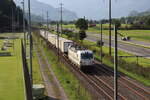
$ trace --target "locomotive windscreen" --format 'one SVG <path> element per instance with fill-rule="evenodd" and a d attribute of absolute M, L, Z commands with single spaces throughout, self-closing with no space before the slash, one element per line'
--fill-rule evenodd
<path fill-rule="evenodd" d="M 93 59 L 93 54 L 88 52 L 84 53 L 81 53 L 81 59 Z"/>

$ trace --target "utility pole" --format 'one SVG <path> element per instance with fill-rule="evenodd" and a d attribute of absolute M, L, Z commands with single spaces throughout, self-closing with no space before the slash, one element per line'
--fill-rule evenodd
<path fill-rule="evenodd" d="M 83 17 L 85 21 L 86 19 L 85 15 L 84 17 Z"/>
<path fill-rule="evenodd" d="M 49 18 L 48 14 L 48 10 L 47 13 L 47 27 L 46 38 L 48 41 L 48 33 L 49 27 L 49 23 L 48 16 Z"/>
<path fill-rule="evenodd" d="M 58 63 L 59 61 L 59 57 L 60 59 L 59 54 L 59 23 L 57 21 L 57 44 L 58 56 Z"/>
<path fill-rule="evenodd" d="M 114 100 L 118 100 L 118 45 L 117 41 L 118 43 L 117 38 L 117 29 L 115 25 L 114 28 L 115 38 L 114 45 L 115 43 L 114 54 Z"/>
<path fill-rule="evenodd" d="M 42 11 L 42 18 L 41 23 L 44 23 L 44 19 L 43 10 Z"/>
<path fill-rule="evenodd" d="M 23 26 L 24 38 L 24 50 L 26 54 L 26 38 L 25 25 L 25 14 L 24 13 L 25 13 L 24 0 L 21 2 L 23 7 Z"/>
<path fill-rule="evenodd" d="M 32 40 L 31 27 L 31 15 L 30 4 L 30 0 L 28 0 L 28 12 L 29 14 L 28 19 L 29 21 L 28 30 L 30 42 L 30 76 L 31 86 L 31 88 L 33 84 L 32 75 Z"/>
<path fill-rule="evenodd" d="M 112 22 L 111 17 L 111 0 L 109 0 L 109 53 L 111 56 L 111 26 Z"/>
<path fill-rule="evenodd" d="M 17 26 L 19 30 L 20 28 L 19 29 L 20 25 L 19 26 L 20 22 L 20 17 L 19 19 L 20 15 L 19 16 L 20 13 L 18 8 L 17 11 Z M 19 8 L 19 6 L 16 7 Z M 18 31 L 18 30 L 17 29 L 17 31 Z"/>
<path fill-rule="evenodd" d="M 12 34 L 14 31 L 14 10 L 12 6 Z M 14 50 L 14 38 L 13 40 L 13 52 Z"/>
<path fill-rule="evenodd" d="M 63 31 L 62 23 L 63 21 L 62 15 L 63 11 L 62 12 L 63 4 L 64 3 L 60 3 L 61 9 L 60 13 L 61 11 L 61 17 L 60 21 L 61 25 L 61 35 Z"/>
<path fill-rule="evenodd" d="M 12 9 L 12 34 L 14 30 L 13 23 L 14 25 L 14 17 L 13 10 L 13 6 Z"/>
<path fill-rule="evenodd" d="M 100 48 L 100 53 L 101 51 L 100 55 L 101 59 L 101 64 L 102 62 L 102 57 L 103 59 L 102 55 L 103 57 L 102 52 L 102 48 L 103 44 L 102 35 L 103 30 L 102 21 L 100 23 L 101 34 L 99 35 L 101 35 L 100 42 L 101 43 Z"/>

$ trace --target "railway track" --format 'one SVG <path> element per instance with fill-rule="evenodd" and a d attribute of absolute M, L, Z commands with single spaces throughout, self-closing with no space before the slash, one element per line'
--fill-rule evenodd
<path fill-rule="evenodd" d="M 87 88 L 88 87 L 91 87 L 95 90 L 90 93 L 94 93 L 92 92 L 96 93 L 97 91 L 97 97 L 96 95 L 97 99 L 97 100 L 100 99 L 109 100 L 113 100 L 113 93 L 112 89 L 111 92 L 109 87 L 107 87 L 104 83 L 100 83 L 102 84 L 100 85 L 96 83 L 94 78 L 90 77 L 81 71 L 77 66 L 72 63 L 71 62 L 68 58 L 67 55 L 64 54 L 59 52 L 59 54 L 61 57 L 60 59 L 66 64 L 70 66 L 69 67 L 73 69 L 75 74 L 79 74 L 76 76 L 80 77 L 81 79 L 82 80 L 83 80 L 84 77 L 85 80 L 87 80 L 83 82 L 87 82 L 88 84 Z M 49 45 L 51 44 L 47 41 L 49 48 L 50 48 L 54 51 L 57 56 L 58 54 L 58 52 L 55 51 L 58 51 L 57 48 L 56 49 L 53 45 Z M 125 99 L 124 99 L 121 97 L 119 97 L 123 99 L 120 99 L 121 100 L 127 100 Z M 82 79 L 81 77 L 83 77 Z M 106 87 L 103 87 L 104 86 Z"/>
<path fill-rule="evenodd" d="M 118 84 L 120 88 L 124 88 L 124 90 L 128 90 L 129 93 L 121 93 L 127 96 L 126 97 L 128 97 L 128 95 L 132 95 L 131 94 L 133 95 L 129 97 L 132 97 L 132 99 L 141 100 L 150 100 L 150 92 L 147 90 L 139 86 L 135 83 L 130 80 L 124 75 L 121 73 L 119 73 L 118 78 Z M 113 77 L 114 79 L 113 74 L 113 70 L 107 67 L 108 66 L 101 65 L 101 67 L 97 65 L 97 66 L 96 67 L 100 70 L 97 70 L 97 73 L 103 73 L 103 74 L 108 76 L 108 75 L 111 77 L 108 77 L 108 80 L 112 80 L 110 84 L 113 83 Z M 97 62 L 95 63 L 97 64 Z M 121 90 L 120 92 L 122 92 Z M 98 63 L 99 65 L 99 62 Z"/>
<path fill-rule="evenodd" d="M 91 80 L 93 80 L 99 87 L 100 85 L 100 89 L 101 88 L 105 91 L 107 91 L 107 93 L 111 98 L 113 100 L 114 92 L 112 87 L 110 87 L 110 85 L 101 79 L 95 76 L 91 76 L 89 75 L 87 76 L 91 78 Z M 121 100 L 128 100 L 126 98 L 119 93 L 118 95 L 118 99 Z"/>
<path fill-rule="evenodd" d="M 94 88 L 94 90 L 91 90 L 92 92 L 95 91 L 95 93 L 99 96 L 97 96 L 98 98 L 96 99 L 102 98 L 100 99 L 109 100 L 113 100 L 113 92 L 114 94 L 113 87 L 113 70 L 103 65 L 96 61 L 95 60 L 95 64 L 99 64 L 95 66 L 92 67 L 95 67 L 99 70 L 93 71 L 96 72 L 92 75 L 83 73 L 77 66 L 72 63 L 71 62 L 68 58 L 67 55 L 63 54 L 64 53 L 59 52 L 60 58 L 65 64 L 69 65 L 69 66 L 76 75 L 77 76 L 78 76 L 81 81 L 86 82 L 87 82 L 87 87 Z M 130 80 L 125 77 L 120 73 L 119 74 L 119 79 L 118 81 L 120 85 L 119 86 L 119 91 L 118 96 L 119 100 L 150 100 L 150 95 L 149 91 L 148 91 L 134 83 Z M 58 55 L 58 49 L 56 48 L 52 45 L 48 41 L 43 38 L 46 42 L 47 41 L 47 45 Z M 101 67 L 98 66 L 100 65 Z M 87 81 L 82 81 L 85 80 Z"/>

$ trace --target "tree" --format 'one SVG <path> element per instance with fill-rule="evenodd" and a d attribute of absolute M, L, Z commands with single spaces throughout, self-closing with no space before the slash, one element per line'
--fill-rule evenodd
<path fill-rule="evenodd" d="M 113 24 L 115 24 L 117 28 L 121 27 L 121 23 L 120 20 L 116 19 L 113 19 Z"/>
<path fill-rule="evenodd" d="M 86 36 L 86 32 L 84 30 L 80 30 L 79 33 L 79 38 L 82 42 L 84 39 L 84 38 L 88 37 Z"/>
<path fill-rule="evenodd" d="M 149 16 L 146 22 L 146 25 L 150 26 L 150 16 Z"/>
<path fill-rule="evenodd" d="M 21 8 L 16 6 L 16 5 L 13 0 L 0 0 L 0 31 L 10 31 L 12 28 L 12 21 L 13 19 L 14 29 L 21 29 L 21 28 L 23 24 L 22 22 L 23 18 L 23 14 Z"/>
<path fill-rule="evenodd" d="M 88 28 L 88 21 L 83 18 L 81 18 L 77 20 L 75 24 L 76 28 L 79 28 L 80 29 L 79 32 L 78 36 L 79 40 L 83 41 L 84 39 L 85 37 L 86 39 L 86 32 L 85 32 Z"/>
<path fill-rule="evenodd" d="M 81 18 L 77 20 L 75 24 L 76 28 L 79 28 L 81 30 L 87 30 L 88 28 L 88 24 L 87 20 L 83 19 L 85 18 Z"/>

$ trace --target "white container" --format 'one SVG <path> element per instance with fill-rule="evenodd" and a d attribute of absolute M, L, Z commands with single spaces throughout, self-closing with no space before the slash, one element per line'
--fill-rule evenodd
<path fill-rule="evenodd" d="M 68 53 L 68 50 L 69 46 L 73 45 L 73 41 L 65 39 L 66 38 L 60 38 L 59 43 L 59 50 L 60 48 L 61 52 L 66 53 Z"/>

